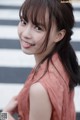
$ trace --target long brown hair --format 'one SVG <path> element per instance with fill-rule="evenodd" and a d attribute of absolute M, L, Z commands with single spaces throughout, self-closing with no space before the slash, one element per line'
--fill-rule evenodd
<path fill-rule="evenodd" d="M 42 46 L 44 46 L 42 52 L 45 50 L 46 50 L 49 39 L 49 36 L 52 24 L 55 20 L 55 22 L 57 26 L 57 30 L 59 31 L 63 29 L 67 30 L 66 31 L 66 33 L 63 39 L 63 40 L 60 41 L 56 43 L 56 44 L 53 48 L 51 52 L 39 63 L 38 68 L 40 64 L 46 60 L 44 59 L 48 59 L 47 61 L 47 65 L 48 65 L 54 53 L 58 52 L 61 61 L 65 69 L 69 76 L 70 80 L 69 85 L 70 89 L 72 89 L 78 84 L 80 84 L 79 68 L 76 55 L 70 43 L 71 37 L 72 33 L 73 35 L 72 29 L 74 26 L 75 20 L 74 22 L 73 8 L 71 4 L 69 3 L 61 3 L 61 0 L 25 0 L 23 4 L 20 9 L 19 16 L 20 14 L 20 18 L 23 17 L 26 22 L 29 17 L 31 21 L 36 24 L 42 22 L 42 23 L 47 30 L 47 34 L 44 42 Z M 49 15 L 49 22 L 48 29 L 46 28 L 45 17 L 46 9 L 48 9 Z"/>

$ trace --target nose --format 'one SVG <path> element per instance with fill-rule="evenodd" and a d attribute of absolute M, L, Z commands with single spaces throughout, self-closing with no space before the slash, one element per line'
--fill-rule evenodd
<path fill-rule="evenodd" d="M 26 39 L 31 39 L 32 36 L 31 31 L 31 27 L 32 26 L 29 25 L 25 26 L 25 27 L 23 31 L 23 37 Z"/>

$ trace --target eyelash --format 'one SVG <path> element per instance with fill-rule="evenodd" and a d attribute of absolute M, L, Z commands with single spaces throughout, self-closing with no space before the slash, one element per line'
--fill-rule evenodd
<path fill-rule="evenodd" d="M 38 30 L 43 30 L 40 26 L 36 25 L 35 24 L 35 28 L 38 28 Z"/>
<path fill-rule="evenodd" d="M 27 22 L 23 19 L 20 19 L 20 21 L 22 25 L 26 25 Z"/>
<path fill-rule="evenodd" d="M 25 26 L 28 22 L 28 21 L 23 20 L 25 19 L 20 19 L 21 24 Z M 43 30 L 43 28 L 38 25 L 33 24 L 35 25 L 34 26 L 35 30 L 37 27 L 39 31 Z"/>

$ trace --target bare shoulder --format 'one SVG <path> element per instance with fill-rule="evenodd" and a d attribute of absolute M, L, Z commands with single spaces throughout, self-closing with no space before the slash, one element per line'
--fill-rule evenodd
<path fill-rule="evenodd" d="M 43 87 L 41 83 L 38 82 L 36 83 L 32 85 L 31 84 L 30 91 L 31 93 L 38 94 L 43 94 L 47 93 L 47 92 L 44 87 Z"/>
<path fill-rule="evenodd" d="M 40 119 L 45 120 L 43 119 L 50 120 L 52 108 L 49 98 L 49 97 L 46 90 L 45 89 L 42 85 L 42 84 L 38 82 L 36 83 L 32 85 L 31 84 L 30 90 L 30 94 L 29 92 L 30 98 L 30 120 L 34 119 L 37 120 L 38 119 L 39 120 Z M 35 118 L 33 118 L 34 115 Z"/>
<path fill-rule="evenodd" d="M 44 100 L 47 104 L 50 104 L 50 102 L 48 94 L 44 87 L 43 87 L 41 83 L 38 82 L 36 83 L 32 85 L 31 84 L 30 90 L 30 94 L 31 96 L 36 98 L 37 97 L 39 101 L 39 99 L 40 97 L 40 100 Z"/>
<path fill-rule="evenodd" d="M 44 101 L 50 104 L 50 102 L 48 94 L 46 90 L 41 83 L 38 82 L 36 83 L 32 85 L 31 84 L 30 91 L 31 96 L 34 96 L 36 98 L 37 97 L 43 99 L 44 99 Z"/>

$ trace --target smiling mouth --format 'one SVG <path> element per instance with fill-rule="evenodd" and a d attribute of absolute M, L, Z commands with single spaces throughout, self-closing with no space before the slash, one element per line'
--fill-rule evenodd
<path fill-rule="evenodd" d="M 29 48 L 33 46 L 35 46 L 35 44 L 27 42 L 22 40 L 22 46 L 25 48 Z"/>

